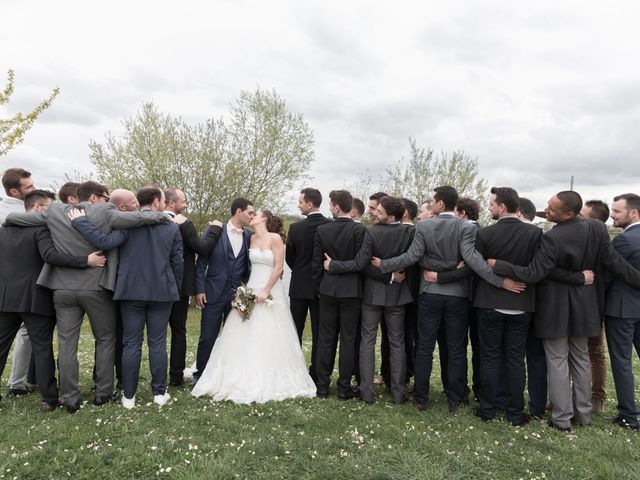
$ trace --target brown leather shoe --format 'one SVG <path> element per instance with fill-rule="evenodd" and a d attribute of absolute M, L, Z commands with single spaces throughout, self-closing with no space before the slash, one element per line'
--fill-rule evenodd
<path fill-rule="evenodd" d="M 419 411 L 423 411 L 427 409 L 426 405 L 420 404 L 413 395 L 409 397 L 409 402 Z"/>

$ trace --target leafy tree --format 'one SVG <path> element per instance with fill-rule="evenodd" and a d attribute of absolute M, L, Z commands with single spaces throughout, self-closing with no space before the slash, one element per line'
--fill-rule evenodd
<path fill-rule="evenodd" d="M 117 137 L 108 133 L 104 144 L 90 141 L 91 161 L 96 167 L 99 180 L 112 187 L 122 187 L 134 190 L 144 184 L 157 183 L 164 187 L 178 187 L 184 191 L 190 205 L 190 218 L 200 227 L 214 217 L 227 217 L 232 198 L 246 196 L 259 208 L 281 209 L 284 194 L 303 178 L 314 158 L 312 132 L 301 115 L 289 112 L 283 99 L 274 91 L 265 92 L 258 89 L 255 93 L 242 91 L 236 103 L 230 107 L 230 121 L 210 119 L 203 123 L 189 125 L 180 118 L 161 113 L 153 103 L 146 103 L 135 117 L 123 122 L 124 133 Z"/>
<path fill-rule="evenodd" d="M 44 100 L 29 113 L 25 114 L 20 112 L 11 117 L 6 119 L 0 117 L 0 156 L 4 155 L 12 148 L 23 141 L 24 136 L 26 132 L 33 124 L 41 113 L 45 110 L 50 107 L 53 101 L 59 93 L 59 89 L 55 87 L 48 99 Z M 14 90 L 14 81 L 15 75 L 13 70 L 8 70 L 7 78 L 7 82 L 3 91 L 0 91 L 0 106 L 8 103 Z"/>
<path fill-rule="evenodd" d="M 478 160 L 463 151 L 456 151 L 450 154 L 445 153 L 435 154 L 433 150 L 429 148 L 425 149 L 418 146 L 415 140 L 410 138 L 410 151 L 408 161 L 403 158 L 392 167 L 386 169 L 386 175 L 382 180 L 382 189 L 391 194 L 406 197 L 420 202 L 430 198 L 434 188 L 443 185 L 449 185 L 456 188 L 460 196 L 469 196 L 481 202 L 485 201 L 488 188 L 487 183 L 483 178 L 478 178 Z"/>
<path fill-rule="evenodd" d="M 375 180 L 369 171 L 361 172 L 356 180 L 345 187 L 366 202 L 370 194 L 379 191 L 384 191 L 390 195 L 409 198 L 419 203 L 431 198 L 434 187 L 444 185 L 450 185 L 456 188 L 460 196 L 468 196 L 477 200 L 482 206 L 486 201 L 488 193 L 487 181 L 478 177 L 478 160 L 463 151 L 456 151 L 450 154 L 442 152 L 437 154 L 430 148 L 425 149 L 418 146 L 415 140 L 410 138 L 409 144 L 410 149 L 408 158 L 403 157 L 394 165 L 385 169 L 385 173 Z M 481 224 L 487 224 L 491 222 L 490 217 L 485 209 L 481 208 Z"/>

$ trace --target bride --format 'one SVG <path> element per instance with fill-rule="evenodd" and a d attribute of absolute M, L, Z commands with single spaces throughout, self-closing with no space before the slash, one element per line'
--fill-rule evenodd
<path fill-rule="evenodd" d="M 234 309 L 229 313 L 222 333 L 215 343 L 209 360 L 203 373 L 192 391 L 193 396 L 211 395 L 214 401 L 228 400 L 237 403 L 247 404 L 254 402 L 260 403 L 297 397 L 315 397 L 316 387 L 308 372 L 280 277 L 283 270 L 284 252 L 282 221 L 267 210 L 257 212 L 250 225 L 255 233 L 250 240 L 249 256 L 251 263 L 251 274 L 247 284 L 257 295 L 256 304 L 249 318 L 245 322 Z M 270 294 L 273 301 L 266 302 Z"/>

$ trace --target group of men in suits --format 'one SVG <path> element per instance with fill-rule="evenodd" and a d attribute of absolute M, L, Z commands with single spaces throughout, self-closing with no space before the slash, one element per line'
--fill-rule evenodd
<path fill-rule="evenodd" d="M 339 340 L 340 354 L 337 394 L 340 400 L 358 396 L 368 404 L 374 403 L 374 348 L 379 324 L 383 324 L 382 373 L 395 404 L 404 402 L 407 363 L 405 337 L 410 324 L 407 305 L 417 304 L 414 365 L 415 385 L 408 400 L 420 411 L 426 409 L 430 393 L 429 385 L 436 342 L 440 344 L 443 384 L 451 413 L 468 403 L 467 370 L 468 332 L 471 314 L 475 315 L 474 389 L 479 405 L 474 414 L 485 421 L 492 421 L 500 409 L 513 426 L 525 425 L 532 417 L 525 410 L 524 393 L 529 369 L 529 409 L 535 418 L 543 417 L 547 400 L 547 384 L 553 410 L 548 425 L 563 431 L 590 423 L 592 392 L 588 339 L 601 337 L 603 317 L 614 375 L 619 414 L 611 421 L 625 427 L 638 429 L 633 388 L 632 344 L 640 347 L 640 323 L 637 312 L 640 302 L 640 197 L 631 193 L 615 197 L 611 215 L 615 226 L 626 229 L 611 242 L 605 223 L 587 217 L 581 197 L 574 191 L 560 192 L 549 200 L 545 215 L 556 226 L 547 233 L 531 223 L 536 213 L 532 203 L 507 186 L 491 189 L 489 210 L 496 223 L 481 229 L 476 224 L 478 206 L 459 198 L 455 188 L 444 186 L 435 188 L 431 199 L 421 204 L 418 224 L 407 225 L 407 202 L 385 195 L 371 196 L 369 214 L 376 224 L 367 229 L 354 220 L 353 197 L 345 190 L 331 191 L 329 205 L 334 222 L 319 214 L 322 197 L 319 191 L 308 187 L 300 192 L 299 208 L 307 218 L 291 226 L 287 246 L 287 262 L 292 269 L 291 308 L 301 338 L 308 311 L 312 322 L 312 348 L 311 371 L 320 398 L 327 397 Z M 416 295 L 409 286 L 410 268 L 419 269 L 419 289 Z M 354 370 L 358 371 L 358 388 L 351 387 Z"/>
<path fill-rule="evenodd" d="M 618 402 L 618 414 L 612 422 L 628 428 L 638 429 L 632 362 L 633 345 L 640 351 L 640 197 L 632 193 L 615 197 L 610 211 L 614 226 L 623 229 L 611 242 L 601 207 L 569 190 L 551 197 L 544 214 L 555 226 L 546 233 L 531 224 L 536 208 L 509 186 L 490 189 L 489 210 L 496 224 L 479 229 L 477 203 L 459 197 L 454 187 L 440 186 L 420 207 L 408 200 L 377 193 L 369 199 L 368 214 L 374 225 L 367 229 L 360 221 L 366 206 L 344 189 L 329 193 L 330 220 L 321 214 L 322 194 L 314 187 L 301 190 L 297 204 L 305 219 L 290 225 L 285 258 L 292 270 L 289 307 L 301 341 L 308 314 L 311 319 L 312 344 L 310 374 L 316 384 L 318 397 L 327 398 L 338 347 L 340 355 L 337 383 L 337 397 L 345 401 L 358 396 L 367 404 L 374 403 L 375 349 L 378 326 L 382 326 L 382 376 L 394 403 L 409 401 L 419 412 L 428 407 L 434 348 L 439 344 L 443 385 L 451 413 L 468 402 L 467 349 L 470 322 L 473 354 L 473 385 L 479 404 L 475 415 L 490 422 L 500 409 L 514 426 L 524 425 L 531 417 L 525 412 L 524 391 L 528 376 L 530 414 L 543 416 L 548 394 L 553 408 L 549 424 L 562 431 L 588 423 L 604 383 L 600 364 L 604 324 Z M 183 214 L 187 205 L 183 191 L 149 186 L 138 191 L 114 190 L 92 181 L 62 186 L 58 203 L 51 192 L 35 189 L 29 171 L 9 168 L 2 177 L 6 197 L 0 203 L 0 366 L 4 369 L 11 345 L 21 329 L 26 332 L 17 343 L 9 395 L 29 394 L 27 381 L 29 357 L 43 398 L 41 410 L 47 412 L 62 404 L 72 413 L 81 406 L 77 352 L 80 329 L 86 313 L 95 339 L 95 405 L 114 400 L 114 375 L 123 388 L 122 403 L 127 409 L 135 406 L 143 333 L 147 329 L 154 401 L 160 405 L 167 403 L 167 369 L 171 386 L 182 385 L 186 351 L 186 320 L 190 295 L 203 310 L 195 376 L 202 374 L 236 288 L 249 277 L 248 226 L 254 213 L 252 202 L 240 197 L 231 204 L 229 223 L 211 222 L 202 239 Z M 58 327 L 58 366 L 60 382 L 56 382 L 52 343 L 54 328 Z M 167 363 L 166 332 L 171 327 L 171 357 Z M 411 393 L 405 389 L 412 372 L 416 381 Z M 30 343 L 34 354 L 26 353 L 20 349 Z"/>
<path fill-rule="evenodd" d="M 114 389 L 114 366 L 119 388 L 123 388 L 122 403 L 126 408 L 134 408 L 140 366 L 143 335 L 146 326 L 149 346 L 153 401 L 162 406 L 168 401 L 166 335 L 168 325 L 172 331 L 171 356 L 169 364 L 170 386 L 180 386 L 183 382 L 186 351 L 186 324 L 189 297 L 196 294 L 195 255 L 209 256 L 222 232 L 222 223 L 215 221 L 210 223 L 205 236 L 201 240 L 193 224 L 182 215 L 187 205 L 184 192 L 174 188 L 164 191 L 156 186 L 143 187 L 136 194 L 119 188 L 109 194 L 107 187 L 93 181 L 65 184 L 60 190 L 60 202 L 53 202 L 55 195 L 48 191 L 35 189 L 29 172 L 22 169 L 7 169 L 2 179 L 7 197 L 0 202 L 3 225 L 0 230 L 0 371 L 4 369 L 10 348 L 20 328 L 25 328 L 32 345 L 35 370 L 31 383 L 37 383 L 43 398 L 40 410 L 50 412 L 62 404 L 72 414 L 82 406 L 77 353 L 81 326 L 86 313 L 95 339 L 94 404 L 99 406 L 119 398 Z M 58 329 L 58 356 L 59 384 L 56 380 L 52 343 L 54 327 Z M 31 393 L 27 388 L 10 384 L 9 396 Z M 21 355 L 17 341 L 15 356 Z"/>

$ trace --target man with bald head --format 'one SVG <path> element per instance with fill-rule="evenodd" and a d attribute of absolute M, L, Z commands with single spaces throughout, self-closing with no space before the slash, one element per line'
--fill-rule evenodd
<path fill-rule="evenodd" d="M 80 328 L 86 312 L 96 341 L 96 395 L 94 403 L 100 405 L 112 400 L 116 331 L 116 308 L 112 298 L 116 277 L 118 257 L 116 248 L 105 253 L 107 260 L 104 269 L 90 268 L 83 270 L 64 268 L 45 264 L 38 280 L 38 284 L 53 290 L 57 321 L 59 350 L 58 355 L 60 378 L 60 400 L 71 414 L 80 409 L 80 393 L 78 385 L 79 369 L 77 355 Z M 77 192 L 80 208 L 84 209 L 87 218 L 105 234 L 116 228 L 133 228 L 144 225 L 170 222 L 169 217 L 159 212 L 143 215 L 136 211 L 125 211 L 131 207 L 129 192 L 117 190 L 116 197 L 120 202 L 118 207 L 111 203 L 108 188 L 94 181 L 87 181 L 78 186 Z M 74 206 L 54 202 L 46 212 L 36 213 L 10 214 L 5 223 L 20 226 L 47 225 L 60 252 L 67 255 L 89 255 L 95 248 L 73 228 L 66 213 Z"/>
<path fill-rule="evenodd" d="M 114 361 L 116 381 L 116 388 L 122 388 L 122 364 L 123 342 L 123 332 L 122 317 L 119 308 L 116 308 L 116 330 L 115 353 Z M 125 212 L 133 212 L 138 210 L 139 204 L 136 196 L 132 191 L 125 189 L 114 189 L 110 195 L 110 202 L 115 206 L 118 211 Z M 93 374 L 93 380 L 95 384 L 97 377 L 96 370 L 96 366 L 94 363 Z M 79 202 L 65 202 L 64 203 L 76 204 Z M 96 351 L 98 350 L 96 342 Z"/>
<path fill-rule="evenodd" d="M 132 191 L 124 189 L 116 189 L 111 192 L 110 198 L 110 202 L 114 204 L 117 210 L 123 212 L 130 212 L 137 211 L 139 207 L 139 203 L 136 196 Z"/>
<path fill-rule="evenodd" d="M 545 211 L 547 220 L 557 224 L 542 237 L 540 248 L 528 266 L 519 266 L 500 260 L 488 260 L 497 275 L 505 275 L 527 283 L 537 283 L 536 313 L 534 321 L 535 336 L 542 338 L 546 355 L 550 398 L 554 408 L 548 425 L 563 431 L 570 431 L 572 421 L 580 425 L 590 424 L 591 400 L 591 375 L 588 348 L 588 337 L 597 336 L 600 329 L 600 310 L 592 273 L 601 270 L 602 265 L 634 288 L 640 288 L 640 271 L 636 270 L 620 256 L 612 245 L 606 226 L 601 221 L 579 217 L 583 202 L 580 195 L 572 191 L 562 191 L 551 198 Z M 574 274 L 574 278 L 558 279 L 555 275 L 547 276 L 558 268 Z"/>
<path fill-rule="evenodd" d="M 195 295 L 195 282 L 196 272 L 195 267 L 196 255 L 208 257 L 218 240 L 222 231 L 222 223 L 217 220 L 209 223 L 209 227 L 206 231 L 204 238 L 200 239 L 193 223 L 189 219 L 179 224 L 180 232 L 183 244 L 183 273 L 181 285 L 179 285 L 180 299 L 174 302 L 169 320 L 171 331 L 171 344 L 169 366 L 170 386 L 177 387 L 184 385 L 183 375 L 185 367 L 187 345 L 186 336 L 186 325 L 189 303 L 189 297 Z M 187 207 L 187 201 L 184 192 L 177 188 L 165 189 L 165 212 L 173 218 L 182 216 Z"/>

